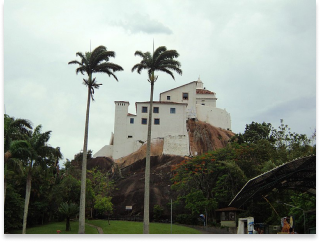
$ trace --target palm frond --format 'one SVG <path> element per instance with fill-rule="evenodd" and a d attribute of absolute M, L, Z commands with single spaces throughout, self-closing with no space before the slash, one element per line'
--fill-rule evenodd
<path fill-rule="evenodd" d="M 110 69 L 114 72 L 119 71 L 123 71 L 123 68 L 120 66 L 116 64 L 109 62 L 104 62 L 106 63 L 102 63 L 96 66 L 93 70 L 93 72 L 101 72 L 101 71 L 106 69 Z"/>
<path fill-rule="evenodd" d="M 87 86 L 90 90 L 90 96 L 93 102 L 94 100 L 93 96 L 94 94 L 94 89 L 99 89 L 99 87 L 103 84 L 99 84 L 95 82 L 96 78 L 94 78 L 91 82 L 87 81 L 89 80 L 83 79 L 84 82 L 82 83 Z"/>
<path fill-rule="evenodd" d="M 134 55 L 137 56 L 141 56 L 139 57 L 144 58 L 145 57 L 143 52 L 141 51 L 136 51 Z"/>
<path fill-rule="evenodd" d="M 80 61 L 74 60 L 67 63 L 70 64 L 75 64 L 82 65 L 82 63 L 78 62 Z"/>
<path fill-rule="evenodd" d="M 165 46 L 161 46 L 159 47 L 158 47 L 155 51 L 153 55 L 153 58 L 156 60 L 160 54 L 168 50 L 167 49 Z"/>
<path fill-rule="evenodd" d="M 136 69 L 139 74 L 141 73 L 141 70 L 150 68 L 145 64 L 137 63 L 139 64 L 134 65 L 131 71 L 134 72 Z"/>
<path fill-rule="evenodd" d="M 113 51 L 106 51 L 99 53 L 96 57 L 91 59 L 90 62 L 93 67 L 104 61 L 107 62 L 109 61 L 109 58 L 114 57 L 115 57 L 115 52 Z"/>
<path fill-rule="evenodd" d="M 182 70 L 174 65 L 165 65 L 158 67 L 159 71 L 161 69 L 169 69 L 176 72 L 180 75 L 182 75 Z"/>
<path fill-rule="evenodd" d="M 171 60 L 171 59 L 179 57 L 179 55 L 177 51 L 175 50 L 168 50 L 164 52 L 163 52 L 159 55 L 155 61 L 155 64 L 156 66 L 160 64 L 161 61 L 166 60 Z"/>
<path fill-rule="evenodd" d="M 172 59 L 168 59 L 160 61 L 159 67 L 160 66 L 173 65 L 177 67 L 180 67 L 181 66 L 180 62 Z"/>
<path fill-rule="evenodd" d="M 10 161 L 10 166 L 11 164 L 16 172 L 17 170 L 19 174 L 22 175 L 24 172 L 24 165 L 22 159 L 16 158 L 11 158 Z"/>
<path fill-rule="evenodd" d="M 95 60 L 99 54 L 100 54 L 107 51 L 107 48 L 105 46 L 101 45 L 97 47 L 91 52 L 91 60 Z"/>
<path fill-rule="evenodd" d="M 102 72 L 108 74 L 109 77 L 112 76 L 114 77 L 116 81 L 118 81 L 117 77 L 107 68 L 103 69 L 102 69 L 98 72 Z"/>
<path fill-rule="evenodd" d="M 107 51 L 106 47 L 101 45 L 96 48 L 91 52 L 86 52 L 85 55 L 79 51 L 75 54 L 81 58 L 81 62 L 77 61 L 72 61 L 68 64 L 77 64 L 80 66 L 76 70 L 76 74 L 80 73 L 82 74 L 86 73 L 89 77 L 88 80 L 83 79 L 83 84 L 87 86 L 90 90 L 90 95 L 93 101 L 94 89 L 98 89 L 102 84 L 98 84 L 91 80 L 92 76 L 92 73 L 99 72 L 108 74 L 108 76 L 112 76 L 118 81 L 117 77 L 111 72 L 123 71 L 123 68 L 119 65 L 109 62 L 110 57 L 115 57 L 115 51 Z"/>
<path fill-rule="evenodd" d="M 168 74 L 175 80 L 175 78 L 172 72 L 169 70 L 165 68 L 160 68 L 156 70 L 158 70 L 164 72 Z"/>
<path fill-rule="evenodd" d="M 82 62 L 80 63 L 84 63 L 85 59 L 86 61 L 86 57 L 82 52 L 78 52 L 77 51 L 76 56 L 79 56 L 80 57 Z"/>
<path fill-rule="evenodd" d="M 76 73 L 77 75 L 80 71 L 83 76 L 85 74 L 83 73 L 88 71 L 86 70 L 85 66 L 81 66 L 76 69 Z"/>

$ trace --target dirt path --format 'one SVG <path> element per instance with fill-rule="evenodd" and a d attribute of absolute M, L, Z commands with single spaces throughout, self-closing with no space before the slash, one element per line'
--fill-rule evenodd
<path fill-rule="evenodd" d="M 104 234 L 103 229 L 100 227 L 87 223 L 85 224 L 88 225 L 92 227 L 96 228 L 99 234 Z"/>

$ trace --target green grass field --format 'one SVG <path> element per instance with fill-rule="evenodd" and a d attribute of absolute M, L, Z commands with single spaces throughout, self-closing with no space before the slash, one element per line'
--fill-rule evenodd
<path fill-rule="evenodd" d="M 118 221 L 110 221 L 110 226 L 106 220 L 88 220 L 85 222 L 95 226 L 100 227 L 103 229 L 104 234 L 143 234 L 143 222 Z M 65 222 L 58 222 L 30 228 L 27 228 L 27 234 L 57 234 L 57 230 L 61 230 L 60 234 L 78 234 L 78 221 L 73 221 L 75 222 L 71 222 L 71 227 L 72 231 L 65 231 Z M 150 234 L 171 234 L 171 224 L 155 223 L 150 223 Z M 198 230 L 191 228 L 183 226 L 177 225 L 172 225 L 172 234 L 201 234 Z M 98 234 L 97 229 L 86 224 L 85 233 L 88 234 Z M 17 230 L 15 231 L 11 231 L 12 234 L 21 234 L 21 230 Z"/>
<path fill-rule="evenodd" d="M 27 227 L 26 233 L 29 234 L 57 234 L 57 230 L 61 230 L 60 234 L 77 234 L 78 232 L 79 223 L 78 221 L 70 222 L 71 226 L 71 231 L 65 231 L 66 226 L 66 222 L 57 222 L 39 226 L 28 228 Z M 86 234 L 98 234 L 98 232 L 96 228 L 86 225 L 85 230 Z M 20 230 L 11 231 L 12 234 L 20 234 L 22 233 L 22 229 Z"/>
<path fill-rule="evenodd" d="M 104 232 L 104 234 L 142 234 L 143 232 L 143 224 L 142 222 L 120 221 L 110 221 L 110 225 L 107 224 L 109 223 L 105 220 L 91 220 L 87 222 L 89 223 L 102 228 Z M 150 223 L 150 234 L 170 234 L 171 232 L 171 226 L 170 224 L 158 223 Z M 191 228 L 183 226 L 177 225 L 172 225 L 172 233 L 175 234 L 201 234 L 198 230 Z"/>

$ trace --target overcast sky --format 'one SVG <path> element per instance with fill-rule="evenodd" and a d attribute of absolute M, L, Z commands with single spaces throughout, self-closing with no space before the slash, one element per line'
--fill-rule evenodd
<path fill-rule="evenodd" d="M 163 73 L 158 73 L 159 77 L 155 85 L 154 101 L 159 99 L 159 93 L 196 80 L 200 77 L 205 87 L 217 95 L 217 107 L 224 108 L 231 114 L 232 129 L 235 133 L 244 132 L 246 123 L 266 121 L 278 128 L 281 119 L 290 126 L 293 132 L 311 135 L 316 127 L 316 2 L 312 0 L 216 0 L 198 1 L 194 0 L 156 1 L 133 0 L 129 1 L 115 0 L 12 0 L 4 2 L 4 107 L 7 114 L 16 118 L 29 119 L 36 126 L 42 123 L 43 131 L 52 130 L 50 145 L 60 147 L 65 159 L 70 159 L 83 148 L 83 144 L 87 91 L 81 80 L 86 77 L 75 73 L 76 65 L 68 65 L 69 61 L 77 59 L 76 52 L 86 52 L 96 47 L 102 44 L 117 54 L 111 61 L 122 66 L 125 70 L 116 74 L 120 82 L 103 74 L 95 75 L 97 82 L 104 84 L 96 91 L 90 111 L 89 138 L 88 148 L 96 152 L 109 142 L 114 126 L 114 100 L 130 101 L 129 112 L 135 113 L 135 101 L 149 101 L 150 86 L 145 71 L 140 74 L 130 72 L 133 66 L 142 59 L 134 56 L 135 50 L 152 51 L 152 43 L 154 38 L 155 47 L 163 46 L 179 51 L 183 76 L 175 75 L 175 80 Z"/>

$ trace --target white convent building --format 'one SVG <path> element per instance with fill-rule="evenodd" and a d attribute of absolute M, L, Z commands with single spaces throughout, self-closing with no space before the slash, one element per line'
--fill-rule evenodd
<path fill-rule="evenodd" d="M 152 128 L 152 139 L 164 139 L 163 154 L 167 154 L 185 156 L 190 154 L 189 149 L 189 140 L 186 122 L 189 119 L 194 119 L 206 122 L 213 126 L 228 130 L 231 130 L 231 119 L 230 114 L 224 109 L 216 108 L 216 94 L 204 88 L 203 83 L 200 79 L 167 91 L 160 93 L 160 101 L 153 101 Z M 128 155 L 138 150 L 147 141 L 147 133 L 149 106 L 149 102 L 135 102 L 136 114 L 132 114 L 128 113 L 129 102 L 125 101 L 115 101 L 115 113 L 114 132 L 111 137 L 110 143 L 99 150 L 93 157 L 110 157 L 115 160 Z"/>

